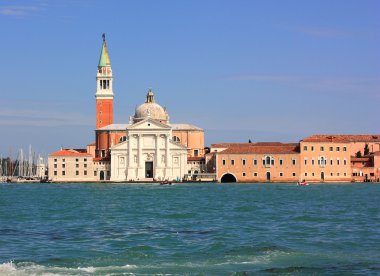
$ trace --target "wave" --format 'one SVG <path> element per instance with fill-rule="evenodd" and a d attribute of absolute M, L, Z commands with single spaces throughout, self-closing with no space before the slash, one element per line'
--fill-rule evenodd
<path fill-rule="evenodd" d="M 53 276 L 84 275 L 92 275 L 95 273 L 103 274 L 107 273 L 114 273 L 118 274 L 120 273 L 124 273 L 128 274 L 129 271 L 132 274 L 131 270 L 138 268 L 136 265 L 131 265 L 127 264 L 123 266 L 117 266 L 95 267 L 91 266 L 87 267 L 69 268 L 66 267 L 48 266 L 39 265 L 32 262 L 23 262 L 17 263 L 11 261 L 4 263 L 0 264 L 0 275 L 15 276 L 42 276 Z"/>

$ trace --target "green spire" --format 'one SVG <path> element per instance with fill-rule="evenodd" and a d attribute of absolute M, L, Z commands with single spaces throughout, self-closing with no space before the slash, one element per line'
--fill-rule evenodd
<path fill-rule="evenodd" d="M 102 67 L 109 66 L 111 65 L 108 52 L 107 49 L 105 38 L 105 34 L 103 33 L 102 35 L 103 41 L 101 53 L 99 61 L 98 67 Z"/>

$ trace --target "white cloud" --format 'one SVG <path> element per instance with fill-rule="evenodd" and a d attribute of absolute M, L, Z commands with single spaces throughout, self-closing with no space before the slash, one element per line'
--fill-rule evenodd
<path fill-rule="evenodd" d="M 36 5 L 37 6 L 4 6 L 0 7 L 0 14 L 3 15 L 9 16 L 22 17 L 34 15 L 39 11 L 41 10 L 41 7 Z"/>

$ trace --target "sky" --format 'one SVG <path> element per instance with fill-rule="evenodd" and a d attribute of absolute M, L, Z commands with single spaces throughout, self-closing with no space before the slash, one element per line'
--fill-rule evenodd
<path fill-rule="evenodd" d="M 30 143 L 35 151 L 45 154 L 64 148 L 82 148 L 94 141 L 96 73 L 102 42 L 101 34 L 105 32 L 114 78 L 114 123 L 127 123 L 136 106 L 144 102 L 147 90 L 152 87 L 157 102 L 167 108 L 172 123 L 190 123 L 205 129 L 205 145 L 222 142 L 273 141 L 296 142 L 311 134 L 380 134 L 379 110 L 380 96 L 380 1 L 374 0 L 285 0 L 229 0 L 149 0 L 129 1 L 67 0 L 63 1 L 43 0 L 0 0 L 0 51 L 1 55 L 0 80 L 0 154 L 5 155 L 16 155 L 19 148 L 27 149 Z"/>

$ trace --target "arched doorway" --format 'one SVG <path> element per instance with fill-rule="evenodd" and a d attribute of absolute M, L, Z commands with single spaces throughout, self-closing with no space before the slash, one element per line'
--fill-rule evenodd
<path fill-rule="evenodd" d="M 105 171 L 101 171 L 100 174 L 100 180 L 104 180 L 105 177 L 104 172 Z"/>
<path fill-rule="evenodd" d="M 321 181 L 324 182 L 324 176 L 325 178 L 324 173 L 324 172 L 321 172 Z"/>
<path fill-rule="evenodd" d="M 237 181 L 235 177 L 236 176 L 234 176 L 231 174 L 227 173 L 226 175 L 225 173 L 221 179 L 221 182 L 224 183 L 230 183 L 235 182 Z"/>
<path fill-rule="evenodd" d="M 271 180 L 271 177 L 270 172 L 267 172 L 266 175 L 266 180 L 269 181 Z"/>

